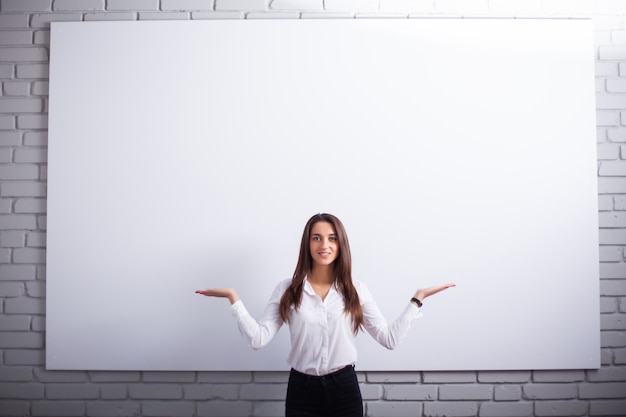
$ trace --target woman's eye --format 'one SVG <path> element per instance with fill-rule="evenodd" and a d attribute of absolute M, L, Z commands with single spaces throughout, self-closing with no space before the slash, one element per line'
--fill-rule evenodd
<path fill-rule="evenodd" d="M 331 241 L 335 241 L 338 239 L 335 237 L 330 237 L 329 240 Z"/>

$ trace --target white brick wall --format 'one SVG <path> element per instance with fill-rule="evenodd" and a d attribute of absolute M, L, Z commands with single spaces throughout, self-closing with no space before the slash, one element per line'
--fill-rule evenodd
<path fill-rule="evenodd" d="M 359 374 L 368 416 L 575 416 L 626 416 L 626 0 L 0 0 L 0 416 L 271 416 L 282 415 L 286 373 L 217 372 L 58 372 L 45 370 L 45 260 L 48 62 L 50 21 L 174 19 L 230 19 L 276 17 L 295 18 L 346 18 L 380 16 L 415 17 L 459 16 L 529 17 L 538 16 L 592 16 L 595 25 L 598 146 L 601 298 L 602 368 L 598 370 L 485 372 L 375 372 Z"/>

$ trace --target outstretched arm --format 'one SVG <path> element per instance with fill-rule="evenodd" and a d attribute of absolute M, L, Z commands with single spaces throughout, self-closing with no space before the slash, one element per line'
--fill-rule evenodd
<path fill-rule="evenodd" d="M 414 297 L 423 302 L 425 298 L 429 297 L 442 291 L 455 286 L 457 284 L 451 283 L 440 285 L 417 290 Z"/>
<path fill-rule="evenodd" d="M 196 290 L 195 293 L 200 294 L 205 296 L 225 298 L 229 298 L 228 299 L 231 305 L 240 299 L 237 293 L 234 288 L 212 288 L 204 290 Z"/>

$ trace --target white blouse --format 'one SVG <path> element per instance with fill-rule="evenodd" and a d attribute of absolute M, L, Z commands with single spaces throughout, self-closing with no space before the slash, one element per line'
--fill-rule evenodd
<path fill-rule="evenodd" d="M 301 305 L 297 311 L 292 307 L 289 325 L 291 341 L 291 349 L 287 361 L 291 367 L 300 372 L 311 375 L 324 375 L 356 362 L 358 355 L 350 315 L 345 314 L 343 297 L 333 285 L 324 301 L 315 293 L 309 282 L 305 279 Z M 367 287 L 358 280 L 354 284 L 359 296 L 364 316 L 364 328 L 378 343 L 389 349 L 394 349 L 409 331 L 412 321 L 422 315 L 420 309 L 410 301 L 402 313 L 390 326 L 380 311 Z M 283 293 L 290 284 L 292 280 L 284 280 L 277 285 L 260 320 L 255 320 L 249 313 L 241 300 L 232 304 L 231 310 L 243 335 L 247 337 L 253 349 L 260 349 L 270 341 L 283 324 L 279 311 L 279 304 Z"/>

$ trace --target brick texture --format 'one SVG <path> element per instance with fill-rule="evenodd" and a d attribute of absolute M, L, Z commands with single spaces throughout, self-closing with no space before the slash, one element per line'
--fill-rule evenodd
<path fill-rule="evenodd" d="M 596 31 L 595 47 L 600 239 L 602 368 L 598 370 L 434 372 L 375 372 L 359 374 L 367 417 L 432 416 L 626 416 L 626 5 L 622 0 L 179 0 L 0 0 L 0 416 L 217 416 L 282 416 L 286 374 L 239 372 L 144 372 L 54 371 L 45 369 L 45 309 L 47 127 L 50 22 L 107 20 L 268 18 L 350 18 L 389 13 L 398 18 L 415 17 L 592 17 Z"/>

